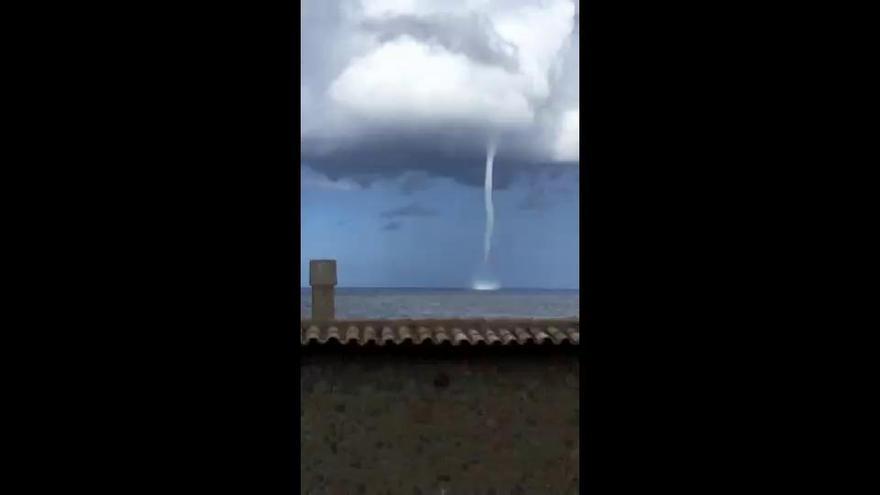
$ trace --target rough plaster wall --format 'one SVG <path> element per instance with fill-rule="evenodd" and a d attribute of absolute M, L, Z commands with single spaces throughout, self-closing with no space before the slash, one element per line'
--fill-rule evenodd
<path fill-rule="evenodd" d="M 356 355 L 350 356 L 303 356 L 301 370 L 301 494 L 449 494 L 578 494 L 579 419 L 578 364 L 576 356 L 495 356 L 442 358 Z"/>

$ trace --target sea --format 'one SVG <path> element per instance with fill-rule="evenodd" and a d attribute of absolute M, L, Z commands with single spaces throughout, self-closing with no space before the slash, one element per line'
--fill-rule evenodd
<path fill-rule="evenodd" d="M 539 289 L 509 289 L 487 290 L 459 289 L 397 288 L 337 288 L 335 300 L 336 317 L 342 319 L 435 318 L 553 318 L 580 317 L 579 290 Z M 304 287 L 301 291 L 301 318 L 311 317 L 311 289 Z"/>

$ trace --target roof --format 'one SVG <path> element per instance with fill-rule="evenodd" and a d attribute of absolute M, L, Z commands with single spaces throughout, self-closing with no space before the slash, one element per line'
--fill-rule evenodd
<path fill-rule="evenodd" d="M 352 345 L 397 345 L 406 343 L 419 344 L 478 345 L 524 345 L 528 344 L 579 345 L 579 319 L 449 319 L 444 320 L 388 319 L 384 320 L 335 320 L 327 322 L 301 320 L 301 346 L 331 343 L 333 342 Z"/>

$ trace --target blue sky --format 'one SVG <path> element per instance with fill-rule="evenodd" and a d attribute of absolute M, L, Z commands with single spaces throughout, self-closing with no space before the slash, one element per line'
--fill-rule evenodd
<path fill-rule="evenodd" d="M 302 163 L 301 216 L 302 287 L 308 286 L 308 259 L 328 258 L 337 259 L 339 285 L 345 287 L 469 287 L 481 266 L 485 217 L 482 188 L 462 185 L 450 179 L 406 176 L 378 180 L 365 187 L 347 179 L 332 180 Z M 490 264 L 493 274 L 503 287 L 556 288 L 578 288 L 579 255 L 578 168 L 574 166 L 556 178 L 518 176 L 508 189 L 494 192 L 495 226 Z M 498 170 L 504 163 L 495 163 Z"/>

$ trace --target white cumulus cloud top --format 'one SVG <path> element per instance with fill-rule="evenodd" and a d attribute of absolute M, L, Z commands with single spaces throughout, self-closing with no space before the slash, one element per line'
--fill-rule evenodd
<path fill-rule="evenodd" d="M 562 116 L 560 127 L 557 136 L 554 149 L 554 155 L 557 160 L 566 161 L 579 161 L 579 109 L 574 109 L 565 112 Z"/>
<path fill-rule="evenodd" d="M 503 125 L 529 123 L 533 121 L 533 112 L 512 75 L 500 68 L 471 63 L 467 57 L 419 42 L 406 36 L 387 43 L 365 56 L 355 60 L 330 87 L 329 96 L 333 102 L 370 119 L 405 124 L 409 122 L 431 123 L 461 122 Z"/>

